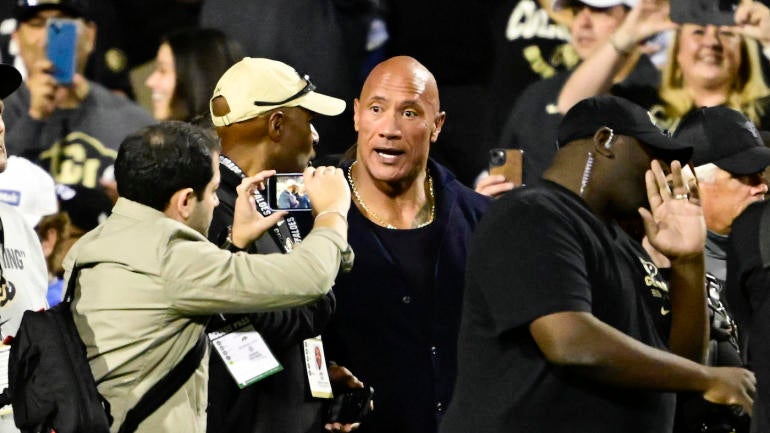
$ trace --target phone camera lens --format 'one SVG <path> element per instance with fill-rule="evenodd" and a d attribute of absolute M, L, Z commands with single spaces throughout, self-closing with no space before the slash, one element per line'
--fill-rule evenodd
<path fill-rule="evenodd" d="M 492 149 L 490 152 L 490 157 L 489 161 L 491 166 L 499 166 L 505 164 L 506 159 L 506 155 L 504 149 Z"/>

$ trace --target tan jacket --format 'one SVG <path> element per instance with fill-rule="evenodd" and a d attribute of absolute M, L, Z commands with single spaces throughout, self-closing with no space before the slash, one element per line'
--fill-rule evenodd
<path fill-rule="evenodd" d="M 100 392 L 112 405 L 113 433 L 118 430 L 127 412 L 145 392 L 173 367 L 195 343 L 204 328 L 209 315 L 217 313 L 242 313 L 284 308 L 308 303 L 325 294 L 333 284 L 342 259 L 342 251 L 349 247 L 342 238 L 331 229 L 315 229 L 291 254 L 253 255 L 242 253 L 233 254 L 210 243 L 203 235 L 149 207 L 121 198 L 106 221 L 74 244 L 65 261 L 68 276 L 75 261 L 82 264 L 96 262 L 99 266 L 81 271 L 73 309 L 75 323 L 86 346 L 90 364 Z M 157 411 L 140 424 L 138 432 L 206 432 L 208 353 L 192 378 Z"/>

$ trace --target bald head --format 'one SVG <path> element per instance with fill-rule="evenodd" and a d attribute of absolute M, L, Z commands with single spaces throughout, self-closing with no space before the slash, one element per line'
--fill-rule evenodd
<path fill-rule="evenodd" d="M 437 84 L 434 76 L 428 69 L 414 58 L 407 56 L 396 56 L 379 63 L 369 74 L 362 88 L 359 99 L 364 100 L 369 96 L 373 90 L 381 86 L 391 86 L 403 89 L 407 89 L 418 95 L 437 112 L 440 108 L 440 103 Z"/>

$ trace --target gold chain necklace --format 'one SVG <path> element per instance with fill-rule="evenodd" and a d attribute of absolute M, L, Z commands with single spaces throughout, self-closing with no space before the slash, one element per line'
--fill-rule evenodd
<path fill-rule="evenodd" d="M 398 229 L 391 224 L 387 223 L 371 210 L 362 199 L 358 191 L 352 176 L 352 168 L 357 162 L 355 160 L 348 169 L 347 172 L 347 177 L 350 184 L 353 195 L 356 200 L 369 217 L 371 217 L 377 225 L 390 229 Z M 435 199 L 433 185 L 433 180 L 428 170 L 426 171 L 429 194 L 431 205 L 429 217 L 427 221 L 416 226 L 415 228 L 421 228 L 433 222 L 435 211 Z"/>

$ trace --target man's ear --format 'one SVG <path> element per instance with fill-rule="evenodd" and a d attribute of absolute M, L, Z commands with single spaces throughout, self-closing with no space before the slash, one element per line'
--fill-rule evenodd
<path fill-rule="evenodd" d="M 617 138 L 611 128 L 604 126 L 596 131 L 593 137 L 593 145 L 595 152 L 608 158 L 614 158 L 614 146 Z"/>
<path fill-rule="evenodd" d="M 283 110 L 276 110 L 275 112 L 271 113 L 267 120 L 267 133 L 271 140 L 277 143 L 281 141 L 283 130 L 283 124 L 285 120 L 286 114 Z"/>
<path fill-rule="evenodd" d="M 359 125 L 358 127 L 359 121 L 359 99 L 355 98 L 353 102 L 354 102 L 354 113 L 353 117 L 354 123 L 354 129 L 357 133 L 359 130 Z"/>
<path fill-rule="evenodd" d="M 171 197 L 164 213 L 170 218 L 186 224 L 186 222 L 189 218 L 197 201 L 197 196 L 192 188 L 186 188 L 176 191 Z"/>
<path fill-rule="evenodd" d="M 433 129 L 431 133 L 430 140 L 431 144 L 436 142 L 446 119 L 446 112 L 443 111 L 436 114 L 433 126 Z"/>

